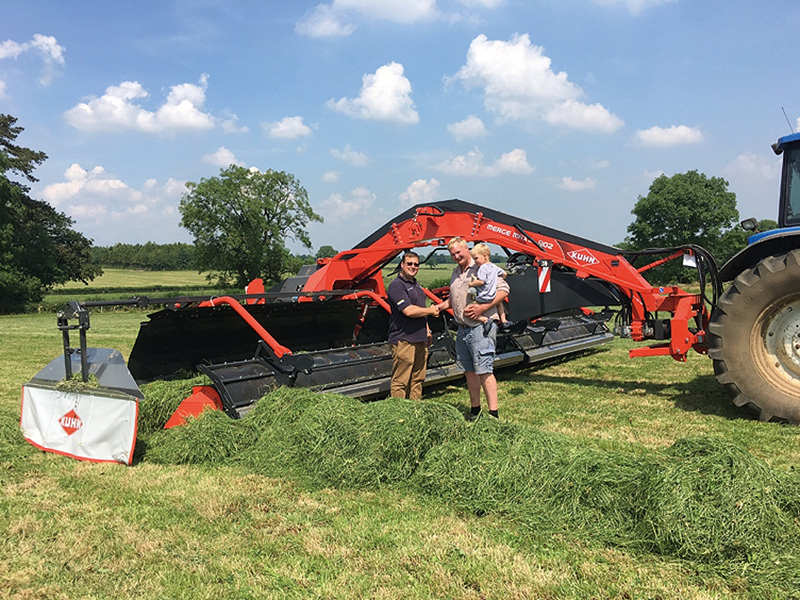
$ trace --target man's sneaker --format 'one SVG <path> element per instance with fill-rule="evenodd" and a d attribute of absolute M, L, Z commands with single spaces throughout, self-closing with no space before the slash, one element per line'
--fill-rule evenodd
<path fill-rule="evenodd" d="M 471 422 L 477 420 L 481 413 L 480 409 L 477 413 L 473 413 L 471 412 L 466 415 L 466 420 Z"/>

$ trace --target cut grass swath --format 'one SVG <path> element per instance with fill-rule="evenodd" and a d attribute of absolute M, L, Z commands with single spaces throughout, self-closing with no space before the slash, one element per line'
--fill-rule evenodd
<path fill-rule="evenodd" d="M 250 414 L 238 422 L 211 410 L 184 426 L 151 436 L 145 461 L 199 464 L 234 462 L 265 475 L 294 473 L 318 485 L 366 488 L 400 483 L 469 513 L 507 515 L 534 531 L 573 535 L 599 543 L 682 558 L 726 570 L 755 561 L 762 565 L 761 580 L 779 577 L 784 585 L 786 564 L 796 565 L 799 578 L 800 483 L 795 475 L 781 473 L 733 443 L 710 437 L 681 439 L 665 451 L 638 451 L 606 450 L 582 444 L 572 438 L 484 417 L 469 425 L 455 408 L 444 404 L 393 399 L 364 404 L 354 399 L 302 389 L 281 388 L 261 399 Z"/>

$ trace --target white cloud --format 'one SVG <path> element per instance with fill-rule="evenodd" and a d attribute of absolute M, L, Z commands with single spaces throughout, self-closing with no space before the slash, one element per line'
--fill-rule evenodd
<path fill-rule="evenodd" d="M 299 21 L 295 24 L 295 32 L 301 35 L 317 38 L 330 37 L 344 37 L 350 35 L 356 29 L 355 25 L 343 22 L 343 16 L 334 9 L 331 5 L 319 4 Z"/>
<path fill-rule="evenodd" d="M 415 124 L 420 120 L 411 97 L 412 87 L 409 81 L 404 75 L 403 65 L 395 62 L 391 62 L 378 68 L 374 74 L 365 74 L 362 78 L 362 86 L 359 96 L 355 98 L 342 98 L 338 100 L 330 99 L 327 103 L 328 107 L 352 117 L 371 120 L 378 120 L 409 124 Z"/>
<path fill-rule="evenodd" d="M 29 42 L 21 43 L 11 40 L 0 41 L 0 59 L 9 58 L 17 58 L 29 50 L 37 51 L 44 63 L 44 69 L 39 80 L 41 85 L 46 86 L 50 84 L 57 71 L 57 67 L 64 64 L 64 49 L 53 36 L 47 36 L 36 33 Z"/>
<path fill-rule="evenodd" d="M 101 165 L 88 170 L 75 163 L 65 170 L 63 180 L 45 186 L 42 193 L 44 199 L 78 221 L 78 229 L 104 244 L 127 240 L 134 241 L 157 238 L 165 242 L 187 237 L 178 230 L 177 207 L 180 198 L 185 191 L 185 182 L 171 178 L 162 184 L 152 178 L 146 180 L 139 189 L 106 172 Z"/>
<path fill-rule="evenodd" d="M 654 170 L 644 170 L 642 175 L 647 181 L 651 182 L 660 176 L 665 175 L 665 171 L 661 169 L 656 169 Z"/>
<path fill-rule="evenodd" d="M 592 189 L 596 188 L 596 181 L 592 178 L 588 177 L 584 179 L 580 180 L 573 179 L 572 177 L 563 177 L 558 185 L 558 187 L 564 190 L 574 192 Z"/>
<path fill-rule="evenodd" d="M 16 58 L 27 49 L 27 44 L 21 44 L 12 40 L 7 40 L 0 43 L 0 59 L 11 58 Z"/>
<path fill-rule="evenodd" d="M 95 196 L 103 198 L 113 198 L 125 202 L 140 202 L 142 198 L 142 193 L 129 187 L 123 181 L 106 175 L 104 168 L 96 165 L 91 171 L 84 170 L 78 163 L 74 163 L 64 171 L 65 181 L 46 186 L 43 191 L 43 197 L 54 206 L 59 206 L 71 200 L 78 199 L 84 200 L 87 196 Z"/>
<path fill-rule="evenodd" d="M 353 166 L 360 167 L 366 166 L 369 160 L 366 154 L 353 150 L 348 143 L 342 150 L 331 148 L 330 153 L 333 157 L 348 163 Z"/>
<path fill-rule="evenodd" d="M 349 197 L 345 198 L 342 194 L 336 193 L 330 195 L 321 205 L 321 210 L 327 221 L 333 222 L 346 220 L 359 215 L 367 214 L 375 202 L 376 196 L 365 187 L 361 186 L 352 190 Z"/>
<path fill-rule="evenodd" d="M 611 113 L 604 107 L 598 103 L 588 105 L 574 100 L 568 99 L 550 108 L 544 116 L 544 120 L 553 125 L 562 125 L 573 128 L 604 133 L 611 133 L 623 126 L 623 121 Z"/>
<path fill-rule="evenodd" d="M 503 4 L 504 0 L 459 0 L 460 3 L 466 6 L 477 6 L 490 9 L 496 8 Z"/>
<path fill-rule="evenodd" d="M 781 161 L 778 159 L 769 160 L 763 156 L 752 153 L 741 153 L 734 160 L 724 167 L 723 172 L 727 177 L 734 178 L 743 176 L 749 179 L 767 181 L 771 182 L 777 180 L 780 174 L 781 166 Z"/>
<path fill-rule="evenodd" d="M 250 130 L 247 126 L 239 125 L 239 120 L 237 115 L 229 111 L 225 111 L 222 119 L 220 122 L 221 127 L 225 133 L 246 133 Z"/>
<path fill-rule="evenodd" d="M 294 116 L 292 117 L 286 117 L 279 121 L 267 123 L 263 123 L 263 128 L 269 137 L 285 139 L 295 139 L 299 137 L 307 136 L 312 133 L 311 128 L 304 124 L 302 116 Z"/>
<path fill-rule="evenodd" d="M 590 168 L 595 169 L 605 169 L 611 167 L 611 162 L 605 158 L 600 160 L 594 160 L 589 163 Z"/>
<path fill-rule="evenodd" d="M 492 165 L 485 165 L 483 161 L 483 154 L 476 148 L 466 154 L 457 156 L 438 164 L 434 168 L 442 172 L 452 175 L 493 177 L 506 173 L 523 175 L 532 173 L 535 169 L 528 163 L 526 152 L 520 148 L 501 155 Z"/>
<path fill-rule="evenodd" d="M 419 179 L 412 182 L 408 187 L 405 192 L 401 193 L 399 197 L 402 202 L 409 206 L 424 203 L 429 203 L 436 200 L 439 192 L 440 182 L 434 177 L 429 180 Z"/>
<path fill-rule="evenodd" d="M 775 156 L 770 150 L 759 154 L 751 153 L 741 153 L 723 167 L 722 173 L 730 183 L 730 191 L 735 192 L 739 211 L 742 218 L 751 217 L 776 219 L 776 210 L 782 162 L 782 157 Z"/>
<path fill-rule="evenodd" d="M 45 36 L 37 33 L 29 43 L 31 47 L 38 50 L 46 62 L 51 62 L 64 65 L 64 48 L 59 45 L 55 37 L 51 36 Z"/>
<path fill-rule="evenodd" d="M 465 139 L 480 137 L 485 136 L 487 132 L 482 120 L 474 115 L 470 115 L 462 121 L 452 123 L 447 125 L 447 129 L 450 133 L 457 141 L 461 141 Z"/>
<path fill-rule="evenodd" d="M 340 174 L 336 171 L 327 171 L 322 175 L 322 180 L 327 183 L 334 183 L 339 181 Z"/>
<path fill-rule="evenodd" d="M 521 149 L 515 149 L 507 153 L 501 155 L 494 164 L 493 169 L 500 173 L 508 173 L 524 175 L 532 173 L 534 169 L 528 162 L 526 152 Z"/>
<path fill-rule="evenodd" d="M 331 37 L 344 37 L 352 34 L 356 27 L 351 21 L 356 17 L 405 24 L 434 19 L 439 16 L 436 6 L 436 0 L 333 0 L 332 4 L 318 4 L 295 24 L 295 32 L 301 35 L 318 38 Z M 497 0 L 480 0 L 484 3 Z"/>
<path fill-rule="evenodd" d="M 0 80 L 0 99 L 6 97 L 6 83 L 2 80 Z"/>
<path fill-rule="evenodd" d="M 636 15 L 640 14 L 645 10 L 649 8 L 673 2 L 675 0 L 593 0 L 595 4 L 603 6 L 624 6 L 631 14 Z"/>
<path fill-rule="evenodd" d="M 504 120 L 543 120 L 549 123 L 587 131 L 610 133 L 622 127 L 623 121 L 599 104 L 588 105 L 578 100 L 585 94 L 578 85 L 570 81 L 566 72 L 555 73 L 551 68 L 551 59 L 543 54 L 543 47 L 531 45 L 528 34 L 513 36 L 510 41 L 490 40 L 482 34 L 473 39 L 467 53 L 467 61 L 450 80 L 460 81 L 467 87 L 479 87 L 483 89 L 485 106 Z"/>
<path fill-rule="evenodd" d="M 136 130 L 148 133 L 166 133 L 179 131 L 206 130 L 214 127 L 214 118 L 201 110 L 205 100 L 205 92 L 207 87 L 208 75 L 202 74 L 198 85 L 187 83 L 171 86 L 166 102 L 153 113 L 143 108 L 136 102 L 150 95 L 138 81 L 124 81 L 118 86 L 109 86 L 103 96 L 78 104 L 64 113 L 65 120 L 75 128 L 90 131 L 109 131 Z"/>
<path fill-rule="evenodd" d="M 100 220 L 101 217 L 105 217 L 108 213 L 107 208 L 101 204 L 75 204 L 70 207 L 70 215 L 76 219 L 85 218 Z"/>
<path fill-rule="evenodd" d="M 368 17 L 399 23 L 411 23 L 437 17 L 436 0 L 334 0 L 332 7 L 337 10 L 351 10 Z"/>
<path fill-rule="evenodd" d="M 636 136 L 637 140 L 644 146 L 657 147 L 666 147 L 679 145 L 694 144 L 703 141 L 703 137 L 702 133 L 699 129 L 681 125 L 673 126 L 666 128 L 655 126 L 645 130 L 641 130 L 637 131 Z"/>
<path fill-rule="evenodd" d="M 244 164 L 239 160 L 237 159 L 233 152 L 221 145 L 214 153 L 207 154 L 202 157 L 203 162 L 224 168 L 228 168 L 231 164 L 241 166 Z"/>

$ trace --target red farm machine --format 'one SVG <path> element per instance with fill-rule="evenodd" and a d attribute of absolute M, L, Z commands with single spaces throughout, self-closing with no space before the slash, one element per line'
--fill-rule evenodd
<path fill-rule="evenodd" d="M 700 247 L 658 249 L 636 254 L 665 256 L 639 268 L 632 265 L 633 254 L 457 199 L 412 207 L 352 248 L 310 267 L 267 292 L 254 281 L 242 297 L 135 299 L 124 301 L 73 303 L 58 322 L 65 335 L 65 360 L 54 359 L 47 374 L 34 378 L 34 382 L 60 378 L 79 370 L 97 373 L 99 385 L 130 394 L 138 383 L 202 372 L 210 378 L 221 407 L 233 418 L 241 416 L 261 395 L 280 385 L 311 387 L 366 398 L 388 393 L 392 354 L 387 339 L 389 310 L 382 271 L 403 249 L 431 248 L 424 262 L 457 235 L 470 242 L 482 241 L 501 247 L 506 253 L 511 292 L 507 313 L 514 326 L 498 335 L 496 366 L 500 368 L 523 365 L 592 348 L 613 338 L 606 323 L 616 312 L 616 331 L 637 341 L 656 340 L 660 343 L 631 351 L 632 356 L 668 355 L 683 361 L 691 349 L 705 353 L 708 316 L 702 295 L 685 293 L 677 287 L 654 288 L 641 273 L 667 260 L 689 256 L 698 266 L 702 280 L 712 283 L 712 297 L 704 299 L 715 304 L 718 287 L 713 259 Z M 108 372 L 108 353 L 84 347 L 89 308 L 105 304 L 164 305 L 143 322 L 128 362 L 132 380 L 105 383 L 103 374 Z M 433 335 L 426 386 L 461 376 L 455 362 L 451 315 L 429 320 Z M 68 330 L 80 329 L 82 350 L 73 351 L 69 348 Z M 448 292 L 447 288 L 426 291 L 431 300 L 440 301 Z M 667 313 L 669 318 L 656 318 L 656 313 Z M 602 307 L 596 313 L 583 307 Z"/>
<path fill-rule="evenodd" d="M 25 387 L 53 391 L 56 382 L 77 372 L 97 377 L 98 393 L 141 399 L 138 383 L 203 373 L 212 381 L 185 400 L 172 423 L 212 405 L 236 419 L 246 413 L 257 399 L 278 386 L 301 386 L 364 398 L 384 396 L 388 393 L 392 359 L 387 337 L 389 312 L 382 272 L 404 249 L 431 249 L 422 262 L 446 248 L 453 236 L 494 244 L 506 251 L 510 294 L 506 310 L 512 326 L 498 334 L 495 368 L 519 367 L 551 358 L 573 354 L 607 342 L 613 337 L 606 323 L 614 316 L 613 332 L 638 342 L 654 342 L 630 350 L 630 357 L 668 356 L 683 362 L 690 351 L 712 355 L 719 380 L 734 389 L 736 405 L 748 404 L 761 410 L 761 417 L 800 422 L 800 395 L 794 350 L 790 352 L 776 384 L 767 373 L 756 382 L 737 380 L 737 372 L 727 366 L 731 360 L 765 362 L 775 358 L 757 345 L 785 322 L 797 326 L 789 317 L 767 318 L 757 332 L 742 334 L 730 321 L 736 305 L 736 289 L 748 272 L 765 266 L 751 255 L 749 268 L 744 251 L 727 264 L 728 280 L 740 275 L 720 306 L 721 280 L 713 257 L 698 245 L 627 252 L 484 207 L 453 199 L 411 207 L 350 249 L 310 266 L 267 292 L 257 279 L 241 297 L 136 299 L 126 301 L 72 303 L 57 320 L 64 337 L 64 359 L 55 359 Z M 162 305 L 142 323 L 128 362 L 129 374 L 118 351 L 85 347 L 90 307 L 108 304 Z M 456 365 L 452 316 L 445 313 L 429 321 L 434 337 L 429 356 L 426 386 L 462 376 Z M 644 277 L 648 270 L 673 259 L 697 268 L 700 293 L 689 293 L 675 286 L 655 286 Z M 433 302 L 447 297 L 447 287 L 425 291 Z M 79 329 L 81 349 L 70 348 L 69 330 Z M 795 301 L 779 301 L 781 314 L 793 310 Z M 791 333 L 778 332 L 782 344 L 786 335 L 800 337 L 793 329 Z M 743 269 L 729 266 L 739 260 Z"/>

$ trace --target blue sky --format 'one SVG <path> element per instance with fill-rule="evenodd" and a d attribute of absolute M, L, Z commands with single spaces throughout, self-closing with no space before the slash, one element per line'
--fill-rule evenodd
<path fill-rule="evenodd" d="M 413 203 L 456 198 L 487 206 L 607 244 L 623 240 L 637 196 L 646 193 L 654 177 L 694 169 L 729 180 L 743 217 L 775 218 L 780 164 L 768 145 L 800 126 L 800 78 L 796 77 L 800 3 L 787 1 L 593 0 L 330 0 L 326 2 L 43 2 L 7 3 L 0 29 L 0 111 L 14 115 L 25 130 L 19 142 L 49 154 L 32 192 L 74 218 L 78 229 L 103 246 L 115 242 L 192 241 L 179 224 L 178 203 L 186 182 L 216 175 L 228 163 L 295 173 L 326 222 L 311 227 L 313 244 L 348 248 Z"/>

